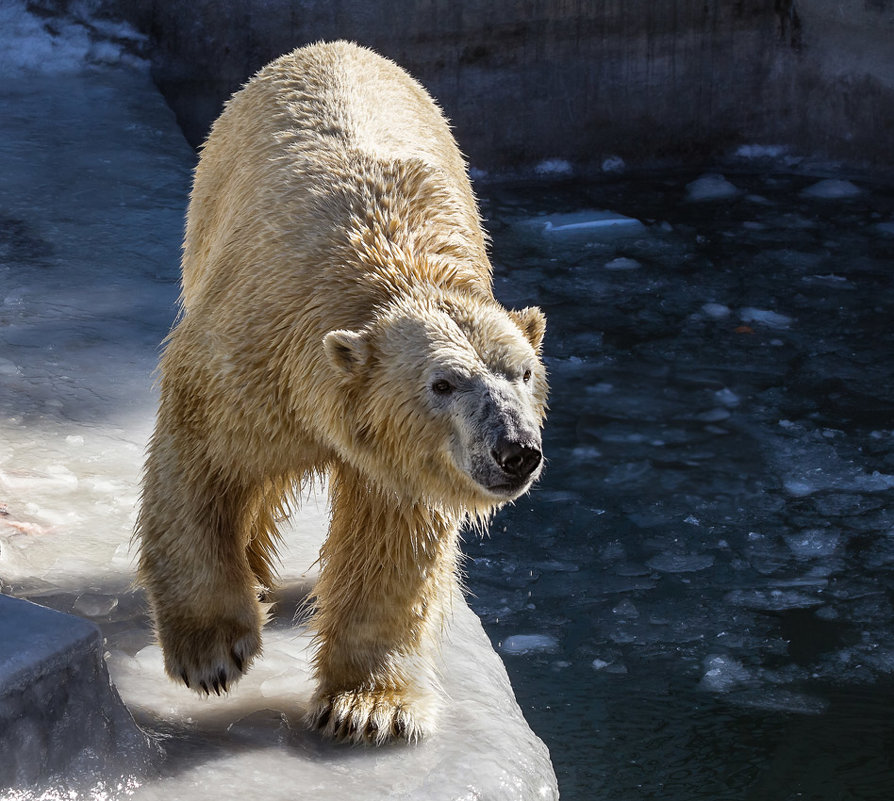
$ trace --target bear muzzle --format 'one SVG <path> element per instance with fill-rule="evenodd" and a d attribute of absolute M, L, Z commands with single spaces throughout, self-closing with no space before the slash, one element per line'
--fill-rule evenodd
<path fill-rule="evenodd" d="M 506 438 L 501 438 L 491 452 L 492 457 L 506 474 L 514 479 L 525 480 L 535 471 L 542 461 L 542 454 L 539 446 L 512 441 Z"/>
<path fill-rule="evenodd" d="M 537 476 L 542 463 L 542 454 L 539 441 L 532 438 L 517 439 L 501 435 L 494 444 L 490 452 L 493 467 L 487 483 L 487 490 L 499 495 L 512 496 L 522 493 Z"/>

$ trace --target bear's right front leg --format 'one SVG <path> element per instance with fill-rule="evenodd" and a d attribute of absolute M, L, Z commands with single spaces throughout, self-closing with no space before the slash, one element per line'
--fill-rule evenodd
<path fill-rule="evenodd" d="M 258 599 L 258 586 L 246 553 L 252 500 L 244 489 L 215 480 L 208 470 L 185 470 L 183 451 L 158 430 L 150 447 L 144 479 L 142 505 L 136 529 L 141 539 L 139 577 L 147 592 L 168 675 L 200 693 L 227 691 L 241 676 L 261 649 L 261 629 L 265 616 Z"/>
<path fill-rule="evenodd" d="M 457 522 L 450 517 L 420 505 L 403 505 L 393 496 L 373 488 L 348 466 L 340 466 L 331 476 L 332 519 L 328 538 L 321 551 L 322 571 L 316 587 L 312 625 L 317 635 L 314 666 L 317 688 L 307 715 L 308 722 L 328 736 L 344 741 L 381 743 L 394 738 L 416 740 L 434 730 L 440 705 L 435 666 L 440 628 L 450 605 L 459 592 L 455 574 L 457 555 Z"/>

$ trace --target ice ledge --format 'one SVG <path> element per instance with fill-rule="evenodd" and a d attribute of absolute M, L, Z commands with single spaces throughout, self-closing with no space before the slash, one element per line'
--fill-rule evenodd
<path fill-rule="evenodd" d="M 302 721 L 313 690 L 310 673 L 311 637 L 306 628 L 292 625 L 292 615 L 310 585 L 285 587 L 277 603 L 278 613 L 264 631 L 264 654 L 227 696 L 203 698 L 164 678 L 161 650 L 151 643 L 132 656 L 112 647 L 108 665 L 122 695 L 138 721 L 149 730 L 164 731 L 167 760 L 159 776 L 136 789 L 132 797 L 138 801 L 164 801 L 187 794 L 191 801 L 237 801 L 249 797 L 264 797 L 266 801 L 316 801 L 321 797 L 367 801 L 546 801 L 559 798 L 556 779 L 547 748 L 529 728 L 516 701 L 504 667 L 477 618 L 464 601 L 457 601 L 444 634 L 439 663 L 445 700 L 438 731 L 415 745 L 399 742 L 380 747 L 342 745 L 325 740 L 316 732 L 307 730 Z M 202 742 L 202 750 L 185 757 L 184 744 Z"/>
<path fill-rule="evenodd" d="M 101 654 L 101 634 L 95 625 L 69 615 L 0 594 L 0 786 L 1 790 L 49 782 L 55 778 L 75 774 L 94 781 L 120 777 L 125 773 L 142 772 L 147 766 L 154 750 L 150 741 L 136 726 L 110 682 Z"/>

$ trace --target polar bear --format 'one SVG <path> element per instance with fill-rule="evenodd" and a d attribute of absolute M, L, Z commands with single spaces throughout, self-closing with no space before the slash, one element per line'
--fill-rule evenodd
<path fill-rule="evenodd" d="M 264 67 L 226 105 L 202 149 L 191 193 L 183 252 L 180 312 L 159 363 L 160 404 L 145 466 L 137 531 L 140 541 L 139 577 L 147 592 L 168 675 L 201 693 L 227 691 L 260 653 L 264 608 L 259 599 L 274 583 L 276 523 L 303 482 L 327 473 L 332 516 L 313 599 L 315 691 L 307 721 L 337 740 L 380 743 L 393 738 L 414 740 L 435 729 L 440 701 L 434 668 L 440 629 L 458 591 L 458 530 L 524 493 L 542 470 L 541 435 L 548 392 L 540 354 L 546 319 L 537 307 L 508 311 L 494 300 L 485 238 L 464 163 L 441 112 L 421 86 L 395 64 L 355 44 L 336 42 L 299 48 Z"/>

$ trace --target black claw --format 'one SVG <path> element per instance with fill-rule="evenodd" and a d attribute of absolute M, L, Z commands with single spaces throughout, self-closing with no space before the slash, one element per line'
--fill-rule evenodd
<path fill-rule="evenodd" d="M 327 707 L 320 715 L 317 721 L 317 727 L 320 729 L 324 729 L 328 723 L 331 713 L 331 707 Z"/>
<path fill-rule="evenodd" d="M 209 695 L 210 693 L 207 683 L 203 680 L 199 683 L 202 689 L 206 695 Z"/>
<path fill-rule="evenodd" d="M 215 678 L 212 682 L 212 687 L 215 692 L 217 696 L 220 696 L 220 684 L 219 679 Z"/>
<path fill-rule="evenodd" d="M 220 687 L 223 692 L 227 693 L 227 678 L 225 670 L 221 669 L 219 673 L 218 679 Z"/>
<path fill-rule="evenodd" d="M 243 660 L 235 650 L 231 652 L 232 659 L 235 663 L 237 668 L 240 672 L 244 672 L 244 665 Z"/>
<path fill-rule="evenodd" d="M 187 672 L 183 669 L 180 674 L 182 680 L 186 686 L 188 688 L 192 688 L 191 687 Z"/>

